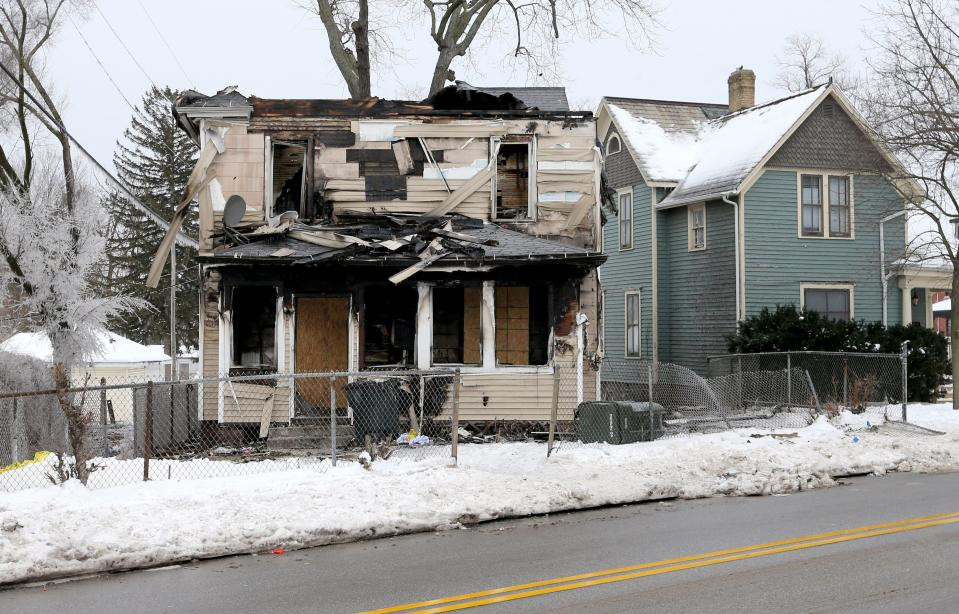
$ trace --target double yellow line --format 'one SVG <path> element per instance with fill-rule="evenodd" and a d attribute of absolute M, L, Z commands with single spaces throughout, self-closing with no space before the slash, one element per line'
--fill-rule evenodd
<path fill-rule="evenodd" d="M 583 588 L 608 584 L 679 571 L 845 542 L 955 523 L 959 522 L 959 511 L 824 533 L 658 561 L 492 589 L 400 605 L 369 611 L 363 614 L 385 614 L 401 612 L 436 613 L 460 610 Z"/>

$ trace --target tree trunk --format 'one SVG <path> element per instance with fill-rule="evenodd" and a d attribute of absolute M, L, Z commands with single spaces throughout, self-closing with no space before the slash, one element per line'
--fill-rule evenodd
<path fill-rule="evenodd" d="M 455 78 L 455 73 L 449 68 L 456 55 L 453 51 L 447 48 L 441 48 L 435 65 L 430 85 L 429 96 L 432 96 L 441 90 L 445 85 L 447 81 L 453 81 Z"/>
<path fill-rule="evenodd" d="M 950 295 L 950 299 L 953 304 L 950 313 L 950 344 L 952 371 L 952 382 L 953 386 L 952 403 L 954 410 L 959 410 L 959 394 L 957 394 L 956 386 L 959 381 L 959 360 L 957 360 L 957 349 L 959 349 L 959 310 L 954 302 L 959 296 L 959 269 L 954 265 L 952 277 L 952 285 Z"/>
<path fill-rule="evenodd" d="M 370 61 L 368 4 L 368 0 L 360 0 L 359 6 L 358 19 L 350 25 L 355 37 L 356 55 L 356 73 L 357 77 L 356 92 L 351 94 L 353 98 L 367 98 L 371 96 L 371 68 Z"/>

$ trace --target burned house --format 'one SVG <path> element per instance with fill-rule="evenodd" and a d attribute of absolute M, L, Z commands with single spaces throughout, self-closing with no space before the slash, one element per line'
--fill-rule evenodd
<path fill-rule="evenodd" d="M 460 418 L 469 421 L 535 421 L 549 418 L 555 367 L 570 384 L 562 387 L 564 405 L 595 398 L 599 327 L 597 266 L 601 263 L 599 191 L 601 165 L 592 113 L 567 110 L 563 88 L 476 89 L 459 83 L 422 102 L 380 100 L 286 100 L 246 97 L 230 87 L 211 97 L 189 92 L 176 102 L 175 113 L 180 124 L 202 147 L 181 212 L 198 199 L 200 219 L 199 258 L 201 264 L 200 351 L 204 378 L 241 374 L 453 368 L 462 370 Z M 242 396 L 262 394 L 262 386 L 236 384 L 227 392 L 222 385 L 202 387 L 201 420 L 223 423 L 258 423 L 262 418 Z M 272 423 L 289 422 L 305 403 L 329 410 L 330 392 L 298 390 L 291 396 L 289 378 L 273 380 Z M 154 281 L 163 265 L 162 257 L 155 262 Z"/>

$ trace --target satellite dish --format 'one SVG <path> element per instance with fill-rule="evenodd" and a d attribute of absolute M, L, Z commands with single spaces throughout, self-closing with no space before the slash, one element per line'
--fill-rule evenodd
<path fill-rule="evenodd" d="M 233 227 L 241 222 L 246 210 L 246 203 L 242 196 L 236 194 L 229 197 L 225 204 L 223 215 L 223 224 L 228 227 Z"/>

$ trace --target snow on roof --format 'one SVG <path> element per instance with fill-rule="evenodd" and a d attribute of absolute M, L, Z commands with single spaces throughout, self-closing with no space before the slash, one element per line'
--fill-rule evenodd
<path fill-rule="evenodd" d="M 170 357 L 163 352 L 162 346 L 146 346 L 111 332 L 103 331 L 97 335 L 101 348 L 85 359 L 91 363 L 136 363 L 169 361 Z M 0 344 L 0 351 L 18 354 L 49 362 L 53 359 L 53 349 L 49 337 L 44 332 L 26 332 L 16 334 Z"/>
<path fill-rule="evenodd" d="M 951 298 L 946 298 L 946 299 L 933 303 L 932 308 L 933 312 L 947 312 L 951 311 Z"/>
<path fill-rule="evenodd" d="M 675 205 L 718 197 L 727 192 L 738 192 L 742 182 L 813 104 L 819 100 L 826 86 L 819 86 L 785 98 L 755 106 L 709 122 L 702 132 L 702 137 L 697 149 L 698 160 L 676 188 L 660 205 L 665 206 Z"/>
<path fill-rule="evenodd" d="M 692 130 L 666 129 L 658 122 L 644 117 L 637 117 L 626 110 L 614 104 L 609 104 L 609 110 L 627 144 L 641 161 L 644 172 L 648 181 L 664 181 L 679 182 L 698 159 L 701 127 Z"/>

